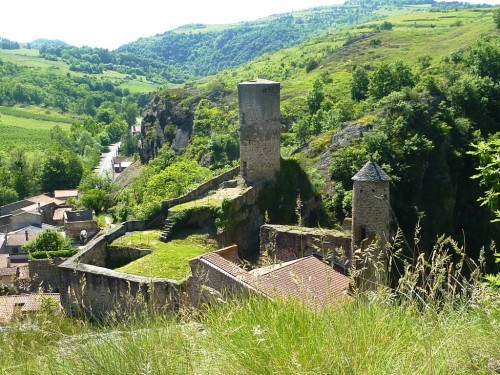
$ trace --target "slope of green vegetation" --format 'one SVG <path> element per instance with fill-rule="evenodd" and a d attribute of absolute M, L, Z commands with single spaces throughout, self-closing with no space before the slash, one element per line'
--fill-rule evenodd
<path fill-rule="evenodd" d="M 467 241 L 469 254 L 477 259 L 480 249 L 500 240 L 499 228 L 489 222 L 494 218 L 493 212 L 476 201 L 485 193 L 477 182 L 471 179 L 478 161 L 467 154 L 473 143 L 498 131 L 500 124 L 497 109 L 500 105 L 499 78 L 499 30 L 495 25 L 492 9 L 432 10 L 401 14 L 381 20 L 359 25 L 351 29 L 315 37 L 297 46 L 260 57 L 236 69 L 186 85 L 186 90 L 164 90 L 156 97 L 154 111 L 166 113 L 173 121 L 160 127 L 156 122 L 154 131 L 164 131 L 168 146 L 179 127 L 186 127 L 187 112 L 192 114 L 191 141 L 180 156 L 210 166 L 233 163 L 239 154 L 231 145 L 238 145 L 236 84 L 249 79 L 262 78 L 281 82 L 282 155 L 299 160 L 322 199 L 324 212 L 321 225 L 333 227 L 349 214 L 352 184 L 351 178 L 372 154 L 392 178 L 391 204 L 397 222 L 407 236 L 410 247 L 413 228 L 419 220 L 425 228 L 422 241 L 427 251 L 431 252 L 430 242 L 443 233 L 454 235 L 457 241 Z M 342 144 L 343 134 L 350 131 L 357 135 Z M 131 201 L 139 202 L 143 199 L 134 189 L 135 197 Z M 490 266 L 494 269 L 491 252 L 487 252 Z M 183 122 L 175 122 L 182 115 Z"/>
<path fill-rule="evenodd" d="M 19 49 L 10 50 L 0 49 L 0 59 L 6 62 L 10 62 L 37 72 L 50 72 L 63 75 L 72 75 L 78 77 L 88 76 L 89 74 L 96 78 L 108 80 L 121 89 L 128 89 L 133 93 L 143 93 L 150 92 L 158 90 L 159 84 L 151 82 L 146 79 L 145 75 L 137 74 L 132 75 L 111 70 L 104 70 L 97 73 L 73 71 L 68 63 L 62 60 L 46 59 L 41 55 L 38 49 L 19 48 Z M 76 48 L 72 47 L 67 46 L 67 48 Z"/>
<path fill-rule="evenodd" d="M 40 39 L 27 45 L 30 49 L 20 48 L 19 43 L 5 40 L 6 61 L 20 63 L 23 59 L 33 66 L 58 70 L 64 73 L 70 71 L 75 74 L 97 74 L 109 77 L 111 71 L 115 72 L 116 85 L 121 78 L 126 82 L 134 82 L 133 87 L 145 76 L 149 82 L 164 83 L 180 83 L 236 67 L 259 56 L 298 44 L 316 35 L 397 14 L 405 14 L 428 9 L 441 9 L 468 8 L 466 3 L 438 3 L 432 0 L 399 0 L 388 3 L 377 1 L 350 0 L 342 5 L 320 7 L 297 12 L 275 15 L 257 20 L 228 25 L 206 25 L 198 24 L 186 25 L 153 37 L 143 38 L 125 45 L 112 52 L 104 48 L 76 47 L 70 46 L 63 42 Z M 39 57 L 46 59 L 44 63 Z"/>
<path fill-rule="evenodd" d="M 11 149 L 17 146 L 22 146 L 27 150 L 41 150 L 51 148 L 50 130 L 58 125 L 63 131 L 69 131 L 72 123 L 76 121 L 76 119 L 53 112 L 47 110 L 45 113 L 40 113 L 40 109 L 36 107 L 25 108 L 5 107 L 0 107 L 0 126 L 2 130 L 2 136 L 0 139 L 0 149 L 5 150 Z"/>

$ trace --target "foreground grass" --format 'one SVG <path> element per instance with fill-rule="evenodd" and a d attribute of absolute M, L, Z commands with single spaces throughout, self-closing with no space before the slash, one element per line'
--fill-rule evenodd
<path fill-rule="evenodd" d="M 208 252 L 216 250 L 217 246 L 215 241 L 207 234 L 202 231 L 181 231 L 170 241 L 166 243 L 159 241 L 161 231 L 157 230 L 149 231 L 135 232 L 112 243 L 112 245 L 125 246 L 129 246 L 152 249 L 152 253 L 143 257 L 124 266 L 116 269 L 115 271 L 144 276 L 178 279 L 182 279 L 188 276 L 190 272 L 188 261 L 193 258 Z"/>
<path fill-rule="evenodd" d="M 315 312 L 294 301 L 269 301 L 253 299 L 214 306 L 197 318 L 203 328 L 189 320 L 162 316 L 133 319 L 125 323 L 99 325 L 46 314 L 34 320 L 12 324 L 0 336 L 0 370 L 2 374 L 269 374 L 448 374 L 495 373 L 500 367 L 500 311 L 497 294 L 478 302 L 439 311 L 420 312 L 412 305 L 399 306 L 389 303 L 386 298 L 376 298 L 370 302 L 362 299 L 341 301 L 333 309 Z"/>

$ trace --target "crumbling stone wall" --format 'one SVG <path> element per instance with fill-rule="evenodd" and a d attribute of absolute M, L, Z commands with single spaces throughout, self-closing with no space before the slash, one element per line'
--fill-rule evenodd
<path fill-rule="evenodd" d="M 188 202 L 199 197 L 209 191 L 216 188 L 221 184 L 226 181 L 235 176 L 239 173 L 241 167 L 237 166 L 201 184 L 186 194 L 180 197 L 175 198 L 162 202 L 162 209 L 163 213 L 167 212 L 169 207 Z"/>
<path fill-rule="evenodd" d="M 109 315 L 118 317 L 146 310 L 157 310 L 174 311 L 178 309 L 183 288 L 181 282 L 169 279 L 144 277 L 117 272 L 106 268 L 109 257 L 107 249 L 107 245 L 133 228 L 144 229 L 146 222 L 124 222 L 113 229 L 110 233 L 90 241 L 82 251 L 65 261 L 59 266 L 61 303 L 66 312 L 71 315 L 84 314 L 93 318 L 100 318 Z"/>
<path fill-rule="evenodd" d="M 272 225 L 266 224 L 261 227 L 260 236 L 260 251 L 262 255 L 265 251 L 274 262 L 285 262 L 314 254 L 318 254 L 331 259 L 337 264 L 346 268 L 350 265 L 349 261 L 351 257 L 351 239 L 349 235 L 343 235 L 337 231 L 317 228 L 295 227 L 280 225 Z"/>
<path fill-rule="evenodd" d="M 258 185 L 250 187 L 240 195 L 234 198 L 231 202 L 234 208 L 235 212 L 238 212 L 231 223 L 232 230 L 229 232 L 225 231 L 218 233 L 217 239 L 219 247 L 225 247 L 236 244 L 238 248 L 239 257 L 243 259 L 252 259 L 257 255 L 259 247 L 259 231 L 262 224 L 264 224 L 264 218 L 256 204 L 258 195 L 263 187 Z"/>
<path fill-rule="evenodd" d="M 106 249 L 106 261 L 105 259 L 106 267 L 109 268 L 114 269 L 125 265 L 146 255 L 151 254 L 152 251 L 148 249 L 141 249 L 124 246 L 112 246 L 108 245 Z"/>
<path fill-rule="evenodd" d="M 96 222 L 92 220 L 88 221 L 65 222 L 64 227 L 67 238 L 74 240 L 78 240 L 80 235 L 81 231 L 84 230 L 91 234 L 98 232 L 100 229 Z"/>

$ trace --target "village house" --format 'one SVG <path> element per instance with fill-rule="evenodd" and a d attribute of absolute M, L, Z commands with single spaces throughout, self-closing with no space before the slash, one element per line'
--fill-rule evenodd
<path fill-rule="evenodd" d="M 14 286 L 16 276 L 18 271 L 16 267 L 12 267 L 10 261 L 10 256 L 7 254 L 0 254 L 0 287 L 4 286 L 10 288 Z"/>
<path fill-rule="evenodd" d="M 91 238 L 97 233 L 99 232 L 99 227 L 94 219 L 94 214 L 92 210 L 81 210 L 77 211 L 64 211 L 64 226 L 65 234 L 66 238 L 76 241 L 80 241 L 80 236 L 84 230 L 87 234 L 87 238 Z"/>
<path fill-rule="evenodd" d="M 0 207 L 0 232 L 4 233 L 11 232 L 24 228 L 30 225 L 52 224 L 53 222 L 52 218 L 57 207 L 63 204 L 63 201 L 49 196 L 48 194 L 43 194 L 32 197 Z"/>
<path fill-rule="evenodd" d="M 60 309 L 60 295 L 57 293 L 45 293 L 43 294 L 27 294 L 7 296 L 0 296 L 0 323 L 6 323 L 17 317 L 21 318 L 34 313 L 40 310 L 45 299 L 56 309 Z"/>

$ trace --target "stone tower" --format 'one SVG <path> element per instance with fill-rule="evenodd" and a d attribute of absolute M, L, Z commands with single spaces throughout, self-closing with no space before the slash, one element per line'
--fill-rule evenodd
<path fill-rule="evenodd" d="M 280 167 L 280 83 L 261 79 L 238 83 L 239 111 L 240 135 L 240 173 L 244 180 L 250 184 L 273 180 Z"/>
<path fill-rule="evenodd" d="M 352 209 L 352 245 L 354 249 L 360 247 L 363 240 L 377 235 L 383 243 L 387 242 L 390 237 L 390 231 L 391 211 L 389 203 L 389 186 L 390 178 L 373 160 L 369 160 L 362 168 L 352 179 L 354 182 L 353 186 Z"/>

